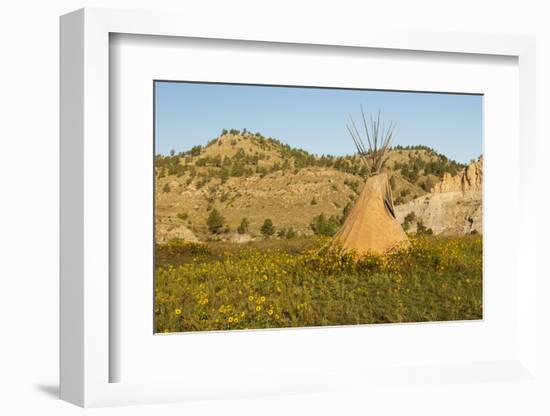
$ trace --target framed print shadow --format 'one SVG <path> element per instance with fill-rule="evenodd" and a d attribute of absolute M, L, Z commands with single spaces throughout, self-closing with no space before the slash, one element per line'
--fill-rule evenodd
<path fill-rule="evenodd" d="M 482 141 L 482 95 L 190 82 L 154 81 L 155 202 L 155 333 L 178 332 L 482 319 L 482 216 L 483 170 Z"/>

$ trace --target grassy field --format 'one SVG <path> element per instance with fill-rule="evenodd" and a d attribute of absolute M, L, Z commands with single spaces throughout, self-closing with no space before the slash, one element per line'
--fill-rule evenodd
<path fill-rule="evenodd" d="M 356 262 L 350 254 L 330 253 L 323 249 L 327 240 L 315 238 L 276 239 L 244 244 L 217 242 L 207 243 L 187 243 L 175 240 L 156 247 L 157 269 L 155 279 L 155 332 L 172 332 L 364 324 L 482 319 L 482 240 L 480 235 L 459 237 L 412 237 L 412 249 L 381 256 L 366 256 Z"/>

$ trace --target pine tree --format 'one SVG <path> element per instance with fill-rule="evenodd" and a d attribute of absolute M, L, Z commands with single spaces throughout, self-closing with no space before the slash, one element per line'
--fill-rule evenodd
<path fill-rule="evenodd" d="M 220 214 L 218 210 L 214 209 L 210 212 L 210 213 L 207 219 L 207 225 L 209 230 L 214 234 L 218 234 L 221 230 L 223 226 L 224 222 L 224 217 Z"/>
<path fill-rule="evenodd" d="M 260 231 L 265 237 L 268 237 L 274 234 L 275 231 L 272 220 L 270 219 L 266 219 L 263 224 Z"/>

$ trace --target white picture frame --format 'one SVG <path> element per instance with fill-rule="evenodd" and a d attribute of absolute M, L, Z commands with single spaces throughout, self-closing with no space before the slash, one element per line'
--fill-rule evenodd
<path fill-rule="evenodd" d="M 110 312 L 113 308 L 110 281 L 112 262 L 110 258 L 110 173 L 113 169 L 109 148 L 109 98 L 110 90 L 109 67 L 109 36 L 114 33 L 293 44 L 419 51 L 459 54 L 503 55 L 517 58 L 519 70 L 519 192 L 520 222 L 517 245 L 518 270 L 522 270 L 517 293 L 517 353 L 505 360 L 457 364 L 445 363 L 416 368 L 415 377 L 432 380 L 436 372 L 449 382 L 458 379 L 475 383 L 485 378 L 473 373 L 486 371 L 503 374 L 510 380 L 536 379 L 536 296 L 535 241 L 536 219 L 533 213 L 533 184 L 535 129 L 535 43 L 533 38 L 512 36 L 456 33 L 386 32 L 362 30 L 356 33 L 329 34 L 322 32 L 281 31 L 275 24 L 243 35 L 235 32 L 230 23 L 209 28 L 187 16 L 159 13 L 90 9 L 83 9 L 61 17 L 61 328 L 61 398 L 84 407 L 190 400 L 194 399 L 328 391 L 387 383 L 399 383 L 410 376 L 410 369 L 383 368 L 364 372 L 344 368 L 332 370 L 329 377 L 320 379 L 317 374 L 281 373 L 264 382 L 241 380 L 230 389 L 224 388 L 225 377 L 222 373 L 217 383 L 208 378 L 138 382 L 113 382 L 109 367 L 119 358 L 110 347 Z"/>

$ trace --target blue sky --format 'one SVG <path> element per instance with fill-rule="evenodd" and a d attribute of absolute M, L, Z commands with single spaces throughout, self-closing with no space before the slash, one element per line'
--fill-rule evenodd
<path fill-rule="evenodd" d="M 360 119 L 360 105 L 362 104 L 366 114 L 381 112 L 381 119 L 397 121 L 400 131 L 392 144 L 409 145 L 427 145 L 450 158 L 464 163 L 478 157 L 482 152 L 482 96 L 473 95 L 306 88 L 167 82 L 155 82 L 155 145 L 157 154 L 168 154 L 172 148 L 177 152 L 187 150 L 196 144 L 205 144 L 220 134 L 223 129 L 246 129 L 254 133 L 258 131 L 267 137 L 274 137 L 294 147 L 298 147 L 317 154 L 345 155 L 355 153 L 354 143 L 345 128 L 351 113 L 357 124 Z"/>

